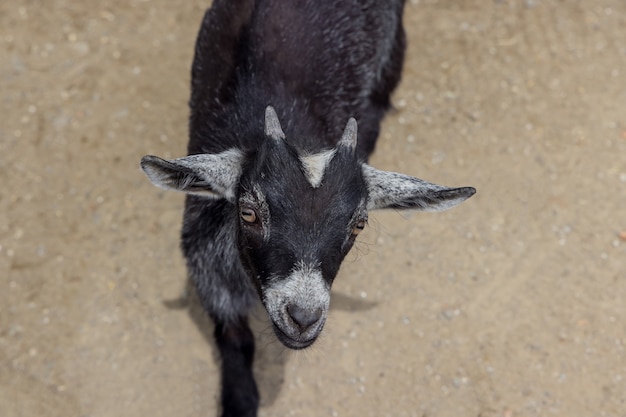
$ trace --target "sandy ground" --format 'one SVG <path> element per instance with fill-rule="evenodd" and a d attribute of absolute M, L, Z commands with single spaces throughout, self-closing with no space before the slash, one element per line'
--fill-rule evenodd
<path fill-rule="evenodd" d="M 286 352 L 276 340 L 259 310 L 253 323 L 259 336 L 256 369 L 262 396 L 261 416 L 481 416 L 626 416 L 626 235 L 626 170 L 626 3 L 620 0 L 552 1 L 419 0 L 407 3 L 405 20 L 410 43 L 403 81 L 393 100 L 398 110 L 388 116 L 372 165 L 402 171 L 448 185 L 473 185 L 479 194 L 456 209 L 438 214 L 377 213 L 336 280 L 331 313 L 321 340 L 306 352 Z M 189 70 L 196 31 L 207 4 L 203 1 L 130 0 L 68 1 L 3 0 L 0 7 L 0 416 L 215 416 L 217 387 L 215 348 L 211 340 L 212 326 L 186 291 L 185 269 L 177 246 L 183 197 L 153 188 L 137 167 L 141 155 L 183 156 L 185 148 Z"/>

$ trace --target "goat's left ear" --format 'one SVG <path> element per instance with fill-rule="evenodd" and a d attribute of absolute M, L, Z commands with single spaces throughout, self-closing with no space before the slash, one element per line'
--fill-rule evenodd
<path fill-rule="evenodd" d="M 391 208 L 400 209 L 409 209 L 423 211 L 441 211 L 454 207 L 473 195 L 477 191 L 472 187 L 450 188 L 430 183 L 414 177 L 398 173 L 378 170 L 364 163 L 362 169 L 364 178 L 367 185 L 369 194 L 367 206 L 368 210 Z"/>
<path fill-rule="evenodd" d="M 216 154 L 198 154 L 172 160 L 165 160 L 155 156 L 148 155 L 143 157 L 141 161 L 141 167 L 153 184 L 162 189 L 179 191 L 215 199 L 224 198 L 233 203 L 235 196 L 235 191 L 241 175 L 241 169 L 243 157 L 242 153 L 236 149 L 232 149 Z"/>

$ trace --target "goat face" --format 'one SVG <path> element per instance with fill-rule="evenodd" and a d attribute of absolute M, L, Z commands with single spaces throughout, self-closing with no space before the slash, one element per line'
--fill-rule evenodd
<path fill-rule="evenodd" d="M 250 164 L 242 171 L 237 198 L 239 217 L 239 247 L 244 265 L 256 280 L 257 287 L 279 338 L 287 346 L 295 349 L 307 347 L 314 341 L 322 330 L 329 308 L 330 288 L 341 262 L 354 243 L 356 235 L 364 227 L 367 220 L 366 200 L 367 190 L 351 141 L 356 139 L 356 128 L 352 122 L 337 147 L 316 154 L 302 155 L 285 141 L 281 130 L 272 131 L 267 126 L 278 120 L 270 109 L 266 118 L 266 134 L 269 138 L 264 147 L 248 160 Z"/>
<path fill-rule="evenodd" d="M 301 349 L 313 343 L 319 335 L 326 320 L 330 298 L 330 288 L 343 259 L 354 243 L 356 235 L 366 226 L 368 210 L 382 208 L 402 208 L 422 210 L 442 210 L 458 204 L 474 193 L 473 187 L 447 188 L 404 175 L 377 170 L 356 159 L 356 120 L 349 121 L 342 137 L 334 148 L 314 154 L 302 154 L 288 143 L 273 108 L 267 107 L 265 121 L 265 140 L 260 148 L 248 153 L 234 148 L 218 154 L 193 155 L 170 161 L 151 156 L 142 158 L 142 168 L 156 186 L 214 198 L 224 198 L 231 202 L 239 214 L 236 237 L 243 265 L 254 280 L 278 337 L 288 348 Z"/>

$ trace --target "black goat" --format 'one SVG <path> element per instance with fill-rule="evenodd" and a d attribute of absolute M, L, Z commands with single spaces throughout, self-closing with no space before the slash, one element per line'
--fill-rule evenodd
<path fill-rule="evenodd" d="M 390 95 L 400 78 L 406 40 L 402 24 L 403 0 L 354 0 L 332 1 L 308 0 L 216 0 L 204 17 L 196 45 L 192 74 L 189 156 L 169 161 L 152 156 L 143 157 L 141 166 L 152 182 L 159 187 L 187 192 L 182 234 L 182 249 L 204 307 L 215 323 L 215 336 L 222 358 L 222 416 L 256 416 L 258 405 L 258 393 L 252 372 L 254 339 L 246 321 L 249 310 L 259 296 L 266 308 L 278 338 L 287 348 L 300 349 L 311 345 L 319 335 L 327 318 L 331 286 L 343 259 L 367 222 L 368 210 L 386 208 L 425 210 L 443 210 L 462 202 L 476 192 L 472 187 L 446 188 L 405 175 L 377 170 L 366 164 L 379 132 L 380 122 L 390 104 Z"/>

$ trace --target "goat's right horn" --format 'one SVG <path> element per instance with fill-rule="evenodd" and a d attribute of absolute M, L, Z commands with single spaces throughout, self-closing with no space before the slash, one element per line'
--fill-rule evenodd
<path fill-rule="evenodd" d="M 281 127 L 278 117 L 274 108 L 270 105 L 268 105 L 265 110 L 265 135 L 277 141 L 283 140 L 285 139 L 285 135 Z"/>
<path fill-rule="evenodd" d="M 355 118 L 351 117 L 348 121 L 346 125 L 345 129 L 339 142 L 338 145 L 343 146 L 349 147 L 353 153 L 355 152 L 357 143 L 357 123 Z"/>

